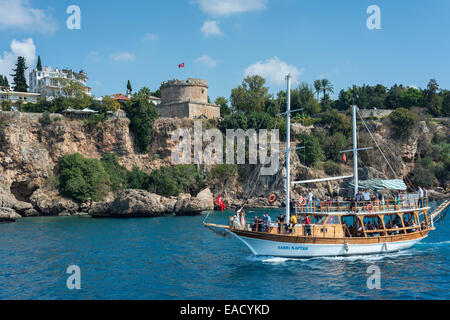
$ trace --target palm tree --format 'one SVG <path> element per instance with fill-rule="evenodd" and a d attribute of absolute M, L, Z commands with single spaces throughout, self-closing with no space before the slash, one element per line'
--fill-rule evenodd
<path fill-rule="evenodd" d="M 335 93 L 334 92 L 333 90 L 334 88 L 330 81 L 326 79 L 322 79 L 321 81 L 320 79 L 321 85 L 321 89 L 323 92 L 323 96 L 325 97 L 327 93 L 327 91 L 331 93 Z"/>
<path fill-rule="evenodd" d="M 317 95 L 317 100 L 319 100 L 319 95 L 321 91 L 322 87 L 322 85 L 321 80 L 315 80 L 314 82 L 314 86 L 315 92 Z"/>

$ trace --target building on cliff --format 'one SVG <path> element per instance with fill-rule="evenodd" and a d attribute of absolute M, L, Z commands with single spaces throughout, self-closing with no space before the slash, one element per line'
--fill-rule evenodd
<path fill-rule="evenodd" d="M 3 87 L 0 87 L 0 103 L 4 101 L 8 101 L 12 103 L 13 107 L 18 101 L 22 101 L 24 103 L 37 103 L 38 99 L 40 96 L 40 94 L 33 93 L 27 92 L 21 92 L 11 91 L 9 87 L 5 86 L 1 86 Z"/>
<path fill-rule="evenodd" d="M 65 88 L 68 82 L 73 82 L 79 84 L 82 88 L 84 93 L 90 96 L 92 95 L 91 88 L 86 85 L 88 77 L 84 71 L 82 70 L 78 73 L 68 69 L 61 69 L 55 68 L 54 70 L 47 66 L 41 71 L 32 69 L 29 75 L 29 92 L 43 95 L 47 100 L 51 100 L 57 97 L 67 95 Z"/>
<path fill-rule="evenodd" d="M 157 106 L 157 110 L 160 117 L 165 118 L 189 118 L 193 119 L 198 118 L 220 118 L 220 108 L 213 104 L 208 103 L 208 85 L 206 80 L 190 78 L 186 80 L 178 80 L 176 79 L 165 82 L 161 84 L 161 103 Z"/>

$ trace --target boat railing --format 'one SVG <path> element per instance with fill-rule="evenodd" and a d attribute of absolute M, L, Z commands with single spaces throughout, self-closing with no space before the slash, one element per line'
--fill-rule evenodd
<path fill-rule="evenodd" d="M 428 205 L 428 198 L 426 197 L 418 198 L 420 197 L 404 197 L 406 198 L 381 200 L 361 201 L 340 201 L 342 200 L 336 201 L 331 200 L 323 201 L 318 200 L 308 201 L 304 201 L 302 205 L 298 203 L 295 206 L 295 213 L 301 214 L 306 213 L 373 213 L 390 211 L 394 211 L 426 208 Z"/>
<path fill-rule="evenodd" d="M 306 224 L 300 221 L 296 224 L 276 221 L 268 223 L 260 220 L 257 222 L 251 219 L 245 219 L 245 224 L 242 226 L 242 221 L 238 221 L 238 225 L 233 222 L 233 217 L 229 217 L 229 224 L 231 229 L 268 233 L 272 233 L 284 235 L 296 235 L 314 237 L 336 237 L 343 233 L 344 237 L 348 238 L 355 237 L 374 237 L 396 235 L 428 230 L 429 225 L 424 222 L 418 224 L 414 223 L 410 225 L 403 223 L 399 226 L 397 225 L 387 226 L 380 229 L 379 226 L 375 229 L 368 229 L 366 225 L 356 230 L 347 226 L 346 224 L 330 224 L 314 223 Z M 299 231 L 301 227 L 302 232 Z"/>

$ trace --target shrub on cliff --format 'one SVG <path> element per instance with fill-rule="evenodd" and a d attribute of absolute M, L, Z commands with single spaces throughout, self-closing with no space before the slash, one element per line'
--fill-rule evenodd
<path fill-rule="evenodd" d="M 40 123 L 45 126 L 48 125 L 49 125 L 53 122 L 52 121 L 50 117 L 50 113 L 47 111 L 45 111 L 42 115 L 42 116 L 39 120 Z"/>
<path fill-rule="evenodd" d="M 315 136 L 306 134 L 302 134 L 298 137 L 301 141 L 300 145 L 304 146 L 306 148 L 297 150 L 297 153 L 302 163 L 308 166 L 313 166 L 320 160 L 325 156 L 322 150 L 318 140 Z"/>
<path fill-rule="evenodd" d="M 238 172 L 237 169 L 237 165 L 235 164 L 219 164 L 214 167 L 211 170 L 208 174 L 208 180 L 215 182 L 223 183 L 226 179 L 232 179 L 236 177 Z"/>
<path fill-rule="evenodd" d="M 395 126 L 394 130 L 396 138 L 404 138 L 411 134 L 412 130 L 417 123 L 417 117 L 415 113 L 407 109 L 403 108 L 399 108 L 392 112 L 389 116 L 390 119 Z"/>
<path fill-rule="evenodd" d="M 205 182 L 205 178 L 202 173 L 199 173 L 194 165 L 179 165 L 172 167 L 163 167 L 157 170 L 152 171 L 149 177 L 148 187 L 148 191 L 165 196 L 175 196 L 181 193 L 189 193 L 194 194 L 200 191 L 204 186 Z"/>
<path fill-rule="evenodd" d="M 158 115 L 154 104 L 145 99 L 137 97 L 139 98 L 134 98 L 125 108 L 127 115 L 130 120 L 130 127 L 134 134 L 136 139 L 136 142 L 141 152 L 146 152 L 150 143 L 154 120 L 158 118 Z"/>
<path fill-rule="evenodd" d="M 100 201 L 111 191 L 111 182 L 108 175 L 103 166 L 101 161 L 97 159 L 85 159 L 81 154 L 75 153 L 77 154 L 66 155 L 61 158 L 59 162 L 59 177 L 60 193 L 65 196 L 70 197 L 79 201 L 84 201 L 90 199 L 94 201 Z"/>
<path fill-rule="evenodd" d="M 328 161 L 324 163 L 324 170 L 327 175 L 334 176 L 340 175 L 342 174 L 342 170 L 340 165 L 332 161 Z"/>
<path fill-rule="evenodd" d="M 128 170 L 124 167 L 119 164 L 118 157 L 115 153 L 108 153 L 102 156 L 101 162 L 105 170 L 108 175 L 111 182 L 111 187 L 113 191 L 120 191 L 128 188 Z"/>

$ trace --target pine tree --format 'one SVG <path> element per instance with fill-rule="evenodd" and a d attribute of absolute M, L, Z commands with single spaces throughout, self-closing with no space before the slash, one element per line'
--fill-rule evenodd
<path fill-rule="evenodd" d="M 36 67 L 37 71 L 42 71 L 42 65 L 40 56 L 38 56 L 38 60 L 37 65 Z"/>
<path fill-rule="evenodd" d="M 16 65 L 16 69 L 12 69 L 15 73 L 11 75 L 13 78 L 13 90 L 17 92 L 27 92 L 28 86 L 26 82 L 25 74 L 25 70 L 27 69 L 24 57 L 19 56 Z"/>
<path fill-rule="evenodd" d="M 130 95 L 132 91 L 132 88 L 130 80 L 128 80 L 127 86 L 127 90 Z"/>
<path fill-rule="evenodd" d="M 7 77 L 2 75 L 0 75 L 0 86 L 5 87 L 9 87 L 9 83 Z"/>

